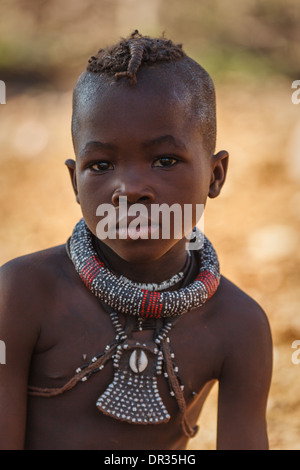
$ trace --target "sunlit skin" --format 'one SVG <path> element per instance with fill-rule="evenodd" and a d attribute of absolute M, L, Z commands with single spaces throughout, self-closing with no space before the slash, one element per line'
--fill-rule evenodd
<path fill-rule="evenodd" d="M 114 339 L 115 333 L 109 317 L 96 298 L 85 286 L 76 272 L 63 245 L 12 260 L 0 269 L 0 337 L 6 344 L 7 364 L 0 367 L 0 449 L 139 450 L 181 450 L 186 448 L 189 439 L 182 432 L 179 409 L 175 399 L 170 396 L 167 381 L 159 375 L 158 387 L 164 403 L 171 416 L 169 423 L 143 426 L 118 421 L 102 414 L 96 407 L 96 401 L 114 379 L 112 361 L 108 362 L 103 370 L 65 394 L 52 398 L 28 397 L 27 384 L 39 387 L 61 387 L 72 377 L 77 367 L 89 361 Z M 96 210 L 99 204 L 111 203 L 118 208 L 118 198 L 126 194 L 129 204 L 142 203 L 149 207 L 153 203 L 205 204 L 208 197 L 217 197 L 225 181 L 228 157 L 226 150 L 211 154 L 205 147 L 199 127 L 190 110 L 191 95 L 181 88 L 180 77 L 149 73 L 145 67 L 134 88 L 125 81 L 110 84 L 102 95 L 86 101 L 80 110 L 80 121 L 75 138 L 76 161 L 70 158 L 67 163 L 76 197 L 89 228 L 95 234 L 98 221 Z M 192 427 L 198 422 L 203 403 L 213 384 L 219 382 L 217 449 L 267 449 L 266 406 L 272 371 L 272 342 L 267 318 L 258 304 L 222 275 L 218 291 L 205 305 L 185 314 L 170 332 L 170 340 L 184 388 L 188 419 Z M 159 282 L 178 272 L 184 264 L 186 255 L 185 240 L 172 239 L 166 240 L 104 240 L 103 249 L 112 269 L 135 280 Z M 136 341 L 148 339 L 151 331 L 134 332 Z"/>

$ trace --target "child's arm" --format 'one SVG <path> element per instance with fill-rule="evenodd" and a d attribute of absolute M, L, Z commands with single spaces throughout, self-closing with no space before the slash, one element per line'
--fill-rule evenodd
<path fill-rule="evenodd" d="M 34 287 L 37 280 L 32 276 L 29 268 L 21 262 L 14 260 L 1 268 L 0 273 L 0 340 L 5 348 L 1 350 L 6 352 L 6 357 L 0 357 L 0 401 L 0 450 L 19 450 L 24 448 L 26 419 L 26 410 L 28 375 L 32 351 L 36 342 L 39 332 L 37 327 L 35 302 Z"/>
<path fill-rule="evenodd" d="M 272 372 L 272 341 L 268 322 L 264 313 L 256 303 L 251 302 L 247 307 L 243 306 L 243 311 L 240 317 L 235 318 L 235 324 L 231 331 L 231 338 L 221 376 L 219 386 L 218 433 L 217 442 L 218 449 L 249 450 L 268 450 L 268 442 L 266 422 L 266 407 Z"/>

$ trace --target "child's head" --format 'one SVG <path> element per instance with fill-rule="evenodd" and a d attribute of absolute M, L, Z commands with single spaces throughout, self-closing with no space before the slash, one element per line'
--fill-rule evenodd
<path fill-rule="evenodd" d="M 82 73 L 75 86 L 73 104 L 72 133 L 77 163 L 68 160 L 68 165 L 77 199 L 88 227 L 95 235 L 100 213 L 96 211 L 99 205 L 111 204 L 118 209 L 120 196 L 126 196 L 129 205 L 140 203 L 149 208 L 153 205 L 167 204 L 169 208 L 176 203 L 183 208 L 185 203 L 194 208 L 199 204 L 205 205 L 207 197 L 217 197 L 225 179 L 228 154 L 223 151 L 214 156 L 216 133 L 215 97 L 213 83 L 206 71 L 183 52 L 181 45 L 176 45 L 169 40 L 144 37 L 136 33 L 114 46 L 101 51 L 90 59 L 87 70 Z M 106 244 L 127 261 L 137 259 L 141 262 L 159 257 L 173 248 L 185 246 L 186 239 L 178 240 L 171 234 L 170 239 L 148 240 L 103 240 Z M 194 209 L 190 229 L 196 224 L 196 213 Z"/>
<path fill-rule="evenodd" d="M 142 79 L 143 72 L 152 71 L 155 75 L 164 77 L 171 87 L 178 88 L 189 104 L 189 115 L 195 120 L 203 137 L 203 143 L 206 150 L 211 154 L 215 151 L 216 137 L 216 113 L 214 85 L 210 76 L 199 64 L 185 54 L 181 44 L 178 45 L 164 38 L 155 39 L 140 35 L 136 30 L 132 35 L 116 44 L 105 49 L 100 49 L 96 55 L 91 57 L 86 70 L 81 75 L 74 89 L 73 100 L 72 133 L 74 143 L 76 148 L 77 135 L 80 124 L 80 118 L 79 109 L 90 100 L 94 100 L 96 91 L 101 94 L 112 82 L 126 79 L 132 86 L 136 85 L 138 80 Z"/>

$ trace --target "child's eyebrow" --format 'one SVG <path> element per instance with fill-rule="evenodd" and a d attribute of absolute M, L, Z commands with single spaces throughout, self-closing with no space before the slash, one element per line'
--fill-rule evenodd
<path fill-rule="evenodd" d="M 142 147 L 147 148 L 153 146 L 159 145 L 164 143 L 168 143 L 173 145 L 176 147 L 181 149 L 186 150 L 186 145 L 181 141 L 175 138 L 174 136 L 170 135 L 164 135 L 159 137 L 145 141 L 142 143 Z"/>
<path fill-rule="evenodd" d="M 117 147 L 113 144 L 109 143 L 104 143 L 100 141 L 90 141 L 88 142 L 87 142 L 83 149 L 80 152 L 80 156 L 82 156 L 90 150 L 113 150 Z"/>
<path fill-rule="evenodd" d="M 143 148 L 147 148 L 157 146 L 166 143 L 173 145 L 173 146 L 186 151 L 186 145 L 180 140 L 171 135 L 164 135 L 155 138 L 144 141 L 141 145 Z M 89 141 L 80 152 L 80 156 L 83 157 L 88 151 L 97 150 L 115 150 L 118 148 L 115 144 L 98 141 Z"/>

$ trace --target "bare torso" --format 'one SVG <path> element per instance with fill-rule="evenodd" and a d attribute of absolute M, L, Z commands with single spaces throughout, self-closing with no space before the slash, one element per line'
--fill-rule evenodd
<path fill-rule="evenodd" d="M 32 329 L 37 333 L 26 341 L 26 347 L 32 350 L 19 363 L 13 358 L 9 363 L 10 353 L 9 348 L 15 349 L 14 340 L 7 340 L 8 357 L 3 380 L 23 367 L 28 368 L 28 384 L 40 387 L 60 387 L 66 383 L 78 367 L 103 351 L 106 345 L 114 339 L 115 332 L 109 316 L 103 309 L 98 300 L 83 284 L 66 254 L 64 245 L 15 261 L 8 269 L 8 277 L 26 276 L 26 281 L 20 282 L 19 296 L 23 297 L 23 314 L 20 306 L 12 306 L 17 323 L 24 323 L 24 336 L 29 330 L 28 322 L 32 322 Z M 104 415 L 96 407 L 97 399 L 112 381 L 113 375 L 112 361 L 108 361 L 103 370 L 93 375 L 87 382 L 78 384 L 74 389 L 56 397 L 49 398 L 28 396 L 26 416 L 25 449 L 107 449 L 111 450 L 130 449 L 184 449 L 188 441 L 181 428 L 178 406 L 174 397 L 170 396 L 167 382 L 163 375 L 159 377 L 159 392 L 172 418 L 168 423 L 156 425 L 137 425 L 118 421 Z M 205 399 L 214 381 L 219 380 L 223 372 L 224 361 L 234 346 L 231 336 L 238 335 L 237 319 L 239 314 L 236 303 L 244 303 L 251 310 L 253 301 L 223 277 L 220 286 L 213 298 L 202 307 L 185 314 L 170 332 L 170 339 L 180 377 L 185 387 L 184 392 L 190 425 L 196 425 Z M 22 420 L 23 410 L 20 405 L 15 425 Z M 148 336 L 151 332 L 135 332 L 135 338 Z M 11 406 L 8 394 L 4 399 L 4 405 Z M 9 440 L 6 445 L 10 448 L 14 447 Z M 241 308 L 241 315 L 245 315 L 245 308 Z M 30 287 L 32 292 L 28 296 L 26 292 Z M 21 436 L 16 447 L 21 446 Z M 31 266 L 26 272 L 26 265 Z M 9 367 L 13 369 L 10 374 Z"/>

